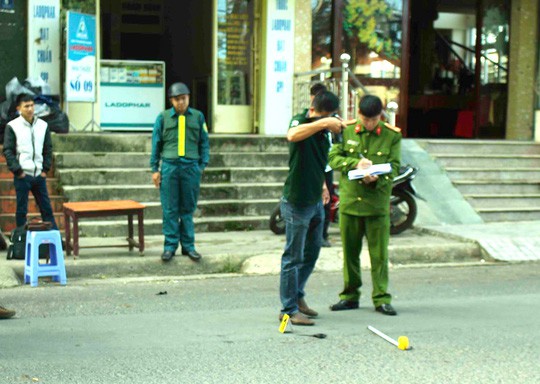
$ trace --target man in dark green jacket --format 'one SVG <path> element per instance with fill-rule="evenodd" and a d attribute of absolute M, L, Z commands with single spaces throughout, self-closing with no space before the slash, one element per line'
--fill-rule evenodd
<path fill-rule="evenodd" d="M 152 138 L 152 152 L 150 162 L 153 183 L 159 188 L 163 213 L 163 232 L 165 239 L 162 260 L 168 262 L 173 258 L 180 242 L 182 254 L 187 256 L 194 261 L 199 261 L 202 257 L 195 249 L 195 238 L 193 218 L 193 214 L 196 208 L 199 192 L 201 175 L 209 161 L 209 142 L 207 129 L 203 113 L 189 106 L 189 89 L 184 83 L 173 83 L 168 90 L 168 96 L 173 107 L 163 112 L 157 117 L 154 127 Z M 159 168 L 161 160 L 161 173 Z"/>
<path fill-rule="evenodd" d="M 366 95 L 359 102 L 360 114 L 358 121 L 348 126 L 343 132 L 342 142 L 334 144 L 329 155 L 329 163 L 333 169 L 341 171 L 340 186 L 340 200 L 339 217 L 344 256 L 344 289 L 340 294 L 340 301 L 329 308 L 334 311 L 358 308 L 362 282 L 360 272 L 360 257 L 363 235 L 367 239 L 371 263 L 371 273 L 373 285 L 372 298 L 376 311 L 386 315 L 397 315 L 391 304 L 391 295 L 387 292 L 388 282 L 388 247 L 390 231 L 389 209 L 393 178 L 398 175 L 401 155 L 401 135 L 400 130 L 381 121 L 382 103 L 378 96 Z M 384 163 L 391 163 L 391 174 L 365 176 L 363 179 L 349 180 L 348 171 Z"/>
<path fill-rule="evenodd" d="M 338 133 L 342 130 L 341 120 L 335 117 L 329 117 L 339 109 L 339 99 L 331 92 L 325 91 L 316 95 L 309 110 L 309 116 L 302 114 L 296 115 L 291 121 L 287 136 L 289 143 L 289 172 L 284 186 L 281 211 L 286 227 L 286 243 L 281 262 L 280 287 L 281 312 L 279 316 L 280 321 L 286 313 L 294 325 L 311 325 L 315 323 L 309 318 L 317 316 L 317 312 L 308 307 L 304 299 L 304 288 L 318 258 L 321 246 L 324 217 L 323 204 L 328 202 L 329 196 L 325 183 L 324 171 L 327 164 L 329 145 L 327 131 Z"/>

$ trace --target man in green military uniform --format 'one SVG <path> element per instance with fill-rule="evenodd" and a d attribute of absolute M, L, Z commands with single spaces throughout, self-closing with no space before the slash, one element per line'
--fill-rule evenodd
<path fill-rule="evenodd" d="M 359 102 L 360 115 L 357 122 L 348 126 L 343 132 L 342 142 L 333 145 L 329 155 L 329 163 L 333 169 L 341 171 L 340 184 L 340 225 L 344 256 L 344 289 L 340 294 L 340 301 L 329 308 L 334 311 L 359 308 L 360 288 L 362 284 L 360 269 L 360 255 L 362 247 L 362 239 L 365 234 L 367 239 L 371 263 L 371 274 L 373 283 L 372 300 L 377 312 L 387 315 L 397 315 L 391 304 L 391 295 L 387 292 L 388 282 L 388 247 L 390 231 L 389 209 L 393 178 L 398 175 L 400 165 L 401 147 L 401 135 L 400 130 L 381 121 L 382 103 L 378 96 L 366 95 Z M 368 175 L 362 179 L 349 180 L 348 171 L 360 168 L 366 168 L 374 164 L 390 163 L 392 170 L 390 174 L 378 175 Z"/>
<path fill-rule="evenodd" d="M 152 152 L 150 162 L 153 183 L 160 189 L 160 195 L 163 213 L 163 232 L 165 239 L 162 260 L 166 262 L 172 260 L 180 242 L 182 254 L 195 261 L 199 261 L 202 257 L 195 249 L 195 240 L 193 214 L 196 208 L 199 192 L 201 175 L 209 161 L 209 143 L 207 129 L 203 113 L 189 106 L 189 89 L 184 83 L 173 83 L 168 90 L 168 97 L 173 107 L 159 114 L 154 125 L 152 139 Z M 161 173 L 159 169 L 161 159 Z"/>

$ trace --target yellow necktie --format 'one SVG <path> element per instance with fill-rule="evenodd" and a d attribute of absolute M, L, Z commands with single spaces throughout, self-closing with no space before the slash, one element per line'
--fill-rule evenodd
<path fill-rule="evenodd" d="M 178 155 L 182 157 L 183 156 L 185 156 L 185 117 L 186 116 L 182 115 L 178 117 Z"/>

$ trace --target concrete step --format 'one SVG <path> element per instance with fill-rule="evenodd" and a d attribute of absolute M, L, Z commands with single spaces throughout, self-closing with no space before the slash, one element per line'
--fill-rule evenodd
<path fill-rule="evenodd" d="M 532 207 L 524 207 L 520 208 L 516 207 L 516 208 L 505 209 L 493 208 L 482 208 L 477 210 L 477 211 L 485 222 L 524 221 L 540 221 L 540 207 L 530 208 Z"/>
<path fill-rule="evenodd" d="M 540 194 L 526 195 L 521 195 L 499 194 L 495 195 L 475 194 L 463 196 L 470 201 L 471 204 L 476 210 L 484 208 L 495 208 L 511 210 L 514 208 L 535 208 L 540 207 Z"/>
<path fill-rule="evenodd" d="M 270 217 L 273 210 L 278 203 L 280 199 L 262 199 L 258 200 L 215 200 L 209 201 L 203 200 L 198 202 L 197 208 L 194 217 L 199 218 L 238 216 L 252 217 L 257 216 L 265 216 Z M 145 219 L 162 219 L 162 209 L 160 201 L 153 201 L 140 203 L 146 206 L 144 214 Z M 116 219 L 113 217 L 100 217 L 92 220 L 99 221 L 109 221 Z"/>
<path fill-rule="evenodd" d="M 431 140 L 416 140 L 418 144 L 431 154 L 435 153 L 440 154 L 446 153 L 449 154 L 456 153 L 465 154 L 473 156 L 482 154 L 519 155 L 540 155 L 540 144 L 520 141 L 503 141 L 481 140 Z"/>
<path fill-rule="evenodd" d="M 2 154 L 0 153 L 0 179 L 8 179 L 13 180 L 13 175 L 9 169 Z M 49 172 L 47 173 L 47 177 L 50 178 L 54 178 L 54 163 L 53 161 L 53 166 Z"/>
<path fill-rule="evenodd" d="M 159 190 L 152 185 L 126 185 L 122 186 L 108 185 L 101 186 L 64 186 L 64 194 L 68 201 L 122 200 L 129 199 L 134 199 L 138 201 L 159 201 Z M 277 199 L 282 195 L 283 182 L 277 183 L 260 183 L 208 184 L 202 184 L 200 192 L 200 200 L 231 199 L 243 200 L 264 198 L 269 199 Z"/>
<path fill-rule="evenodd" d="M 124 153 L 118 152 L 106 153 L 101 151 L 99 152 L 55 152 L 55 161 L 58 169 L 75 168 L 120 168 L 124 169 L 128 168 L 145 169 L 150 169 L 149 160 L 150 162 L 150 152 L 132 152 Z"/>
<path fill-rule="evenodd" d="M 15 196 L 16 194 L 13 178 L 0 178 L 0 196 Z M 58 179 L 54 178 L 46 178 L 47 189 L 50 194 L 56 194 L 59 190 L 59 183 Z"/>
<path fill-rule="evenodd" d="M 8 179 L 8 178 L 12 179 L 13 177 L 13 175 L 5 162 L 0 162 L 0 178 L 4 179 Z M 3 157 L 0 157 L 0 159 L 3 159 Z"/>
<path fill-rule="evenodd" d="M 465 195 L 478 194 L 489 194 L 495 192 L 503 194 L 535 194 L 540 193 L 540 179 L 532 180 L 530 179 L 526 181 L 522 180 L 516 181 L 513 180 L 499 181 L 460 180 L 453 181 L 453 183 L 460 192 Z"/>
<path fill-rule="evenodd" d="M 0 228 L 2 228 L 2 232 L 7 233 L 11 232 L 16 226 L 15 219 L 15 215 L 10 213 L 0 213 Z M 64 226 L 64 222 L 63 213 L 55 212 L 54 214 L 55 220 L 59 229 L 63 230 Z M 29 213 L 27 216 L 28 220 L 34 217 L 40 217 L 40 213 Z"/>
<path fill-rule="evenodd" d="M 62 169 L 71 168 L 119 168 L 126 169 L 128 168 L 149 169 L 150 153 L 142 152 L 119 153 L 89 152 L 56 152 L 55 156 L 57 167 Z M 288 166 L 288 154 L 285 152 L 263 153 L 247 152 L 237 152 L 235 153 L 211 153 L 209 167 L 281 167 Z"/>
<path fill-rule="evenodd" d="M 9 213 L 15 215 L 16 209 L 16 196 L 8 195 L 10 196 L 0 196 L 0 205 L 1 209 L 0 212 L 5 214 Z M 59 195 L 49 195 L 52 207 L 54 212 L 62 212 L 62 206 L 64 201 L 64 197 Z M 28 211 L 34 213 L 38 213 L 39 209 L 35 201 L 34 197 L 30 194 L 29 198 Z"/>
<path fill-rule="evenodd" d="M 275 167 L 288 167 L 288 152 L 275 152 L 271 153 L 259 152 L 233 152 L 225 153 L 211 153 L 211 157 L 209 166 L 214 167 L 256 167 L 260 168 Z"/>
<path fill-rule="evenodd" d="M 79 169 L 59 169 L 58 173 L 63 185 L 67 186 L 88 185 L 146 185 L 151 184 L 151 172 L 148 168 L 144 169 L 122 169 L 109 168 Z M 204 172 L 202 178 L 202 183 L 213 183 L 266 182 L 284 182 L 288 171 L 288 167 L 256 168 L 249 168 L 243 167 L 227 168 L 223 167 L 217 168 L 209 167 Z"/>
<path fill-rule="evenodd" d="M 236 152 L 240 151 L 245 152 L 282 152 L 287 149 L 287 145 L 288 143 L 285 136 L 271 136 L 249 135 L 216 135 L 210 134 L 210 152 Z"/>
<path fill-rule="evenodd" d="M 239 216 L 244 217 L 265 216 L 270 217 L 273 210 L 278 203 L 280 199 L 257 199 L 255 200 L 215 200 L 209 201 L 205 200 L 199 201 L 194 217 L 199 217 L 201 218 Z M 161 203 L 157 202 L 152 202 L 148 203 L 144 203 L 147 207 L 145 210 L 145 217 L 157 219 L 161 219 L 162 215 Z"/>
<path fill-rule="evenodd" d="M 219 217 L 212 217 L 194 218 L 195 232 L 217 232 L 257 230 L 269 228 L 269 216 L 257 216 L 247 217 L 241 216 Z M 123 220 L 105 221 L 91 220 L 93 221 L 80 220 L 79 225 L 81 237 L 104 237 L 127 236 L 127 219 Z M 162 233 L 162 219 L 144 219 L 145 235 L 158 235 Z M 137 225 L 135 221 L 135 234 L 137 234 Z"/>
<path fill-rule="evenodd" d="M 540 168 L 540 155 L 494 155 L 452 154 L 442 154 L 432 153 L 431 156 L 436 158 L 437 162 L 444 167 L 455 168 L 466 168 L 470 166 L 480 169 L 495 169 L 500 167 L 505 168 L 536 168 L 536 169 Z"/>
<path fill-rule="evenodd" d="M 495 183 L 502 181 L 536 180 L 540 179 L 540 169 L 524 168 L 499 168 L 495 170 L 493 169 L 465 168 L 446 168 L 446 171 L 450 179 L 454 182 L 458 180 L 491 181 Z"/>
<path fill-rule="evenodd" d="M 94 133 L 73 133 L 66 135 L 52 135 L 54 152 L 119 152 L 123 153 L 136 152 L 151 152 L 151 133 L 137 133 L 133 134 L 127 133 L 108 133 L 104 132 Z"/>
<path fill-rule="evenodd" d="M 133 152 L 151 152 L 151 133 L 136 133 L 132 134 L 126 133 L 71 133 L 68 135 L 53 135 L 53 147 L 55 152 L 78 152 L 82 151 L 97 152 L 120 152 L 124 153 Z M 239 151 L 252 152 L 282 152 L 283 148 L 287 146 L 287 139 L 283 136 L 236 135 L 222 135 L 210 134 L 210 153 L 217 152 Z"/>

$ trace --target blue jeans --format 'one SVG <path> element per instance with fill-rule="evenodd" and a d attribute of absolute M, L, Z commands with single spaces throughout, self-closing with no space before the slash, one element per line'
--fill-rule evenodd
<path fill-rule="evenodd" d="M 47 190 L 46 182 L 46 178 L 40 176 L 34 177 L 27 175 L 23 179 L 14 177 L 14 184 L 16 192 L 17 205 L 16 210 L 16 223 L 17 227 L 23 226 L 27 222 L 28 202 L 29 191 L 31 191 L 40 210 L 42 220 L 52 222 L 54 229 L 58 229 L 54 219 L 53 212 Z"/>
<path fill-rule="evenodd" d="M 305 296 L 304 290 L 306 283 L 314 268 L 320 252 L 324 222 L 324 213 L 322 201 L 313 205 L 303 206 L 292 204 L 282 198 L 281 205 L 281 213 L 286 225 L 286 243 L 281 263 L 280 286 L 280 298 L 282 305 L 281 313 L 292 315 L 298 312 L 298 300 Z"/>

